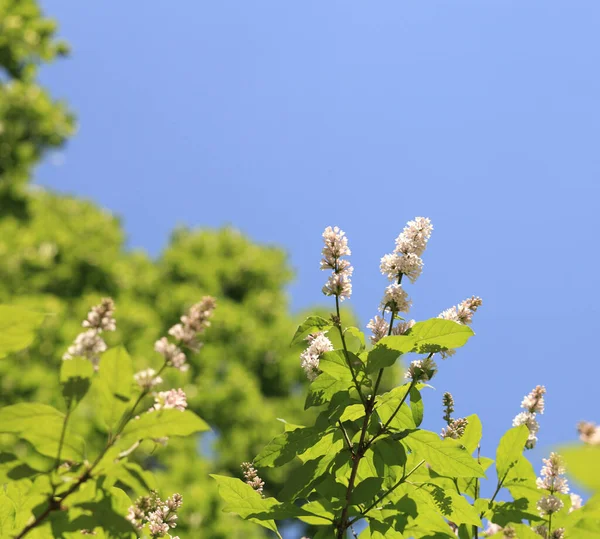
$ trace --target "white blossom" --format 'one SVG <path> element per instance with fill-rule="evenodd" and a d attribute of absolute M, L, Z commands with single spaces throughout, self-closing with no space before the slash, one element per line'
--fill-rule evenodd
<path fill-rule="evenodd" d="M 348 240 L 343 231 L 337 227 L 327 227 L 323 233 L 324 245 L 322 252 L 323 257 L 320 264 L 321 270 L 333 270 L 322 290 L 325 295 L 333 295 L 338 297 L 341 302 L 350 298 L 352 291 L 351 277 L 353 273 L 353 268 L 348 260 L 345 260 L 340 257 L 351 255 L 351 252 L 348 246 Z"/>
<path fill-rule="evenodd" d="M 562 508 L 564 504 L 560 499 L 553 495 L 549 495 L 541 498 L 537 504 L 537 508 L 541 516 L 546 516 L 558 512 Z"/>
<path fill-rule="evenodd" d="M 396 252 L 403 253 L 413 253 L 421 257 L 424 252 L 427 244 L 433 230 L 433 227 L 429 218 L 417 217 L 413 220 L 408 222 L 403 231 L 396 240 Z"/>
<path fill-rule="evenodd" d="M 216 307 L 216 302 L 214 298 L 210 296 L 204 296 L 199 303 L 194 304 L 180 319 L 180 322 L 169 329 L 169 335 L 173 336 L 179 344 L 193 351 L 198 351 L 201 345 L 197 339 L 198 335 L 202 334 L 206 328 L 210 326 L 210 320 Z"/>
<path fill-rule="evenodd" d="M 547 490 L 552 493 L 557 492 L 564 494 L 568 494 L 569 492 L 568 482 L 564 475 L 566 471 L 562 459 L 559 454 L 552 452 L 548 459 L 543 459 L 544 466 L 542 468 L 541 473 L 541 477 L 537 478 L 536 483 L 538 488 Z"/>
<path fill-rule="evenodd" d="M 100 335 L 97 329 L 90 329 L 79 334 L 76 338 L 74 342 L 63 356 L 63 360 L 70 360 L 76 357 L 83 357 L 91 361 L 96 366 L 98 365 L 100 358 L 100 354 L 104 352 L 108 347 Z"/>
<path fill-rule="evenodd" d="M 306 339 L 310 345 L 300 354 L 301 365 L 310 381 L 313 381 L 319 375 L 319 366 L 320 358 L 324 352 L 333 351 L 333 345 L 323 332 L 318 332 L 308 336 Z"/>
<path fill-rule="evenodd" d="M 371 330 L 372 334 L 370 338 L 372 344 L 375 344 L 384 337 L 387 336 L 389 329 L 389 323 L 381 316 L 378 315 L 371 319 L 367 325 L 367 329 Z"/>
<path fill-rule="evenodd" d="M 110 298 L 103 298 L 100 304 L 93 307 L 88 314 L 86 320 L 83 321 L 82 326 L 89 328 L 96 329 L 100 331 L 112 331 L 116 330 L 116 322 L 113 317 L 114 309 L 114 301 Z"/>
<path fill-rule="evenodd" d="M 587 444 L 592 445 L 600 445 L 600 427 L 591 422 L 581 421 L 577 426 L 581 441 Z"/>
<path fill-rule="evenodd" d="M 575 493 L 570 493 L 571 505 L 570 510 L 569 508 L 569 513 L 573 511 L 581 508 L 583 504 L 583 500 L 581 496 Z"/>
<path fill-rule="evenodd" d="M 524 398 L 521 404 L 521 407 L 532 413 L 538 413 L 543 414 L 544 410 L 544 395 L 546 391 L 545 387 L 538 385 L 526 396 Z"/>
<path fill-rule="evenodd" d="M 405 374 L 405 378 L 415 381 L 429 381 L 437 371 L 437 364 L 429 357 L 424 359 L 412 361 L 410 366 Z"/>
<path fill-rule="evenodd" d="M 387 308 L 395 313 L 400 312 L 408 312 L 412 303 L 402 285 L 397 283 L 393 283 L 386 287 L 384 296 L 381 302 L 380 309 L 383 313 Z"/>
<path fill-rule="evenodd" d="M 186 356 L 180 348 L 175 344 L 168 341 L 166 337 L 163 337 L 155 342 L 155 351 L 161 354 L 164 358 L 167 365 L 172 366 L 182 371 L 186 371 L 190 366 L 186 363 Z"/>
<path fill-rule="evenodd" d="M 536 414 L 527 411 L 517 414 L 513 420 L 513 426 L 526 425 L 529 431 L 528 439 L 525 446 L 529 449 L 531 449 L 536 446 L 537 441 L 537 437 L 536 435 L 539 430 L 539 424 L 536 418 Z"/>
<path fill-rule="evenodd" d="M 414 221 L 409 221 L 400 235 L 396 238 L 394 251 L 382 257 L 380 267 L 382 274 L 386 275 L 390 281 L 397 282 L 401 275 L 406 275 L 412 283 L 420 276 L 423 266 L 423 262 L 421 258 L 431 234 L 433 228 L 428 218 L 417 217 Z"/>
<path fill-rule="evenodd" d="M 372 344 L 375 344 L 389 333 L 389 323 L 382 317 L 377 315 L 372 319 L 369 322 L 366 327 L 373 333 L 369 338 L 370 338 Z M 415 320 L 410 320 L 406 321 L 399 321 L 392 329 L 392 335 L 402 335 L 407 333 L 415 324 Z"/>
<path fill-rule="evenodd" d="M 264 481 L 259 477 L 258 473 L 251 463 L 247 462 L 243 462 L 241 466 L 246 483 L 251 486 L 254 490 L 263 496 Z"/>
<path fill-rule="evenodd" d="M 450 419 L 448 426 L 443 428 L 441 434 L 442 438 L 449 438 L 458 439 L 462 437 L 468 424 L 468 420 L 465 418 L 460 418 L 456 419 Z"/>
<path fill-rule="evenodd" d="M 141 388 L 146 389 L 150 389 L 162 383 L 163 381 L 161 377 L 156 375 L 156 370 L 149 368 L 144 370 L 140 371 L 134 375 L 134 380 Z"/>
<path fill-rule="evenodd" d="M 113 317 L 114 309 L 114 301 L 110 298 L 103 298 L 99 304 L 91 308 L 82 324 L 87 330 L 78 334 L 74 341 L 62 358 L 64 360 L 70 360 L 76 357 L 82 357 L 91 361 L 97 371 L 100 358 L 100 354 L 107 350 L 107 346 L 100 334 L 104 331 L 114 331 L 116 328 L 116 323 Z"/>
<path fill-rule="evenodd" d="M 187 406 L 187 398 L 185 392 L 181 389 L 172 389 L 168 391 L 160 392 L 154 394 L 155 399 L 155 403 L 149 410 L 150 413 L 156 410 L 171 409 L 176 409 L 182 411 L 184 411 Z"/>

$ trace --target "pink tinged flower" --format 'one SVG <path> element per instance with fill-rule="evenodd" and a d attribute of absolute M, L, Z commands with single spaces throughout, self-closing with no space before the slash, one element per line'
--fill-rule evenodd
<path fill-rule="evenodd" d="M 309 346 L 300 354 L 301 365 L 310 381 L 313 381 L 319 375 L 319 364 L 321 356 L 326 352 L 333 350 L 333 345 L 323 332 L 318 332 L 308 336 L 306 339 L 309 343 Z"/>
<path fill-rule="evenodd" d="M 74 342 L 63 356 L 63 360 L 69 360 L 75 357 L 82 357 L 88 359 L 96 366 L 98 365 L 100 358 L 100 354 L 104 352 L 108 347 L 96 329 L 90 329 L 79 334 L 76 338 Z"/>
<path fill-rule="evenodd" d="M 521 407 L 532 413 L 538 413 L 543 414 L 544 410 L 544 395 L 546 391 L 545 387 L 538 385 L 527 395 L 524 398 L 521 404 Z"/>
<path fill-rule="evenodd" d="M 587 444 L 592 445 L 600 445 L 600 427 L 591 422 L 581 421 L 577 426 L 581 441 Z"/>
<path fill-rule="evenodd" d="M 544 489 L 550 491 L 551 493 L 558 492 L 564 494 L 568 494 L 569 492 L 568 482 L 564 476 L 566 470 L 561 456 L 554 452 L 550 454 L 549 459 L 543 459 L 544 466 L 542 467 L 541 476 L 536 481 L 537 487 L 540 489 Z"/>
<path fill-rule="evenodd" d="M 113 300 L 110 298 L 103 298 L 100 304 L 93 307 L 87 315 L 87 319 L 83 321 L 82 326 L 85 327 L 98 330 L 99 332 L 104 331 L 114 331 L 116 328 L 116 322 L 113 316 L 115 306 Z"/>
<path fill-rule="evenodd" d="M 257 492 L 263 496 L 264 481 L 258 476 L 258 473 L 251 463 L 247 462 L 243 462 L 241 466 L 245 481 L 249 485 Z"/>
<path fill-rule="evenodd" d="M 407 333 L 415 324 L 415 320 L 409 320 L 407 321 L 400 321 L 394 326 L 392 331 L 392 335 L 403 335 Z"/>
<path fill-rule="evenodd" d="M 426 359 L 412 361 L 410 366 L 405 374 L 405 378 L 412 380 L 415 382 L 422 381 L 428 381 L 434 376 L 437 371 L 437 365 L 430 357 L 424 358 Z"/>
<path fill-rule="evenodd" d="M 561 510 L 563 506 L 563 503 L 560 499 L 553 495 L 549 495 L 541 498 L 537 504 L 537 508 L 541 516 L 551 515 Z"/>
<path fill-rule="evenodd" d="M 140 371 L 134 375 L 134 379 L 137 384 L 143 389 L 147 390 L 152 388 L 162 383 L 163 381 L 161 377 L 156 375 L 156 371 L 150 368 Z"/>
<path fill-rule="evenodd" d="M 166 337 L 163 337 L 155 342 L 155 351 L 161 354 L 164 358 L 168 366 L 173 366 L 181 371 L 185 371 L 190 367 L 186 363 L 186 357 L 182 350 L 175 344 L 168 341 Z"/>
<path fill-rule="evenodd" d="M 176 409 L 182 411 L 184 411 L 187 406 L 187 398 L 185 392 L 181 389 L 172 389 L 168 391 L 155 393 L 155 404 L 149 409 L 149 413 L 155 410 L 172 409 Z"/>
<path fill-rule="evenodd" d="M 366 327 L 371 331 L 372 335 L 369 337 L 372 344 L 375 344 L 384 337 L 387 336 L 389 329 L 389 323 L 382 317 L 377 315 L 372 319 L 369 322 Z"/>

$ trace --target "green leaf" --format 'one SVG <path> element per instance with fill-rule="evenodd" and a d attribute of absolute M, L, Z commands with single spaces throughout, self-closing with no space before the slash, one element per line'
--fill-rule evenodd
<path fill-rule="evenodd" d="M 41 313 L 32 312 L 17 306 L 0 305 L 0 359 L 1 359 L 12 353 L 26 348 L 33 342 L 37 331 L 46 316 Z"/>
<path fill-rule="evenodd" d="M 473 334 L 471 327 L 447 320 L 434 318 L 426 321 L 416 323 L 405 335 L 390 336 L 382 338 L 369 353 L 367 361 L 367 373 L 372 373 L 393 365 L 400 355 L 412 352 L 423 353 L 432 353 L 462 347 Z"/>
<path fill-rule="evenodd" d="M 0 433 L 12 433 L 32 444 L 37 452 L 47 456 L 56 457 L 64 421 L 65 415 L 51 406 L 39 403 L 21 403 L 0 408 Z M 78 461 L 84 457 L 84 442 L 80 437 L 71 433 L 70 429 L 67 429 L 65 436 L 62 455 L 66 458 Z"/>
<path fill-rule="evenodd" d="M 404 440 L 415 453 L 429 464 L 431 468 L 441 475 L 458 478 L 459 477 L 486 477 L 482 468 L 472 456 L 462 447 L 458 441 L 448 438 L 442 440 L 436 433 L 423 430 L 417 430 L 410 433 Z"/>
<path fill-rule="evenodd" d="M 180 436 L 187 436 L 194 433 L 210 430 L 210 428 L 203 420 L 190 410 L 165 409 L 157 411 L 144 413 L 139 419 L 134 419 L 129 422 L 124 429 L 121 436 L 121 445 L 126 445 L 144 439 L 153 439 L 165 437 Z"/>
<path fill-rule="evenodd" d="M 99 374 L 97 384 L 99 389 L 100 399 L 99 405 L 105 424 L 110 432 L 117 428 L 121 419 L 128 408 L 132 393 L 133 383 L 133 367 L 131 358 L 125 349 L 121 346 L 111 349 L 103 354 L 99 367 Z"/>
<path fill-rule="evenodd" d="M 408 383 L 397 387 L 381 395 L 376 398 L 375 409 L 382 423 L 386 424 L 393 414 L 402 400 L 406 398 L 412 384 Z M 417 428 L 413 418 L 413 413 L 405 401 L 400 409 L 389 424 L 390 428 L 401 430 Z"/>
<path fill-rule="evenodd" d="M 496 454 L 496 466 L 498 478 L 503 479 L 509 470 L 517 461 L 522 455 L 529 433 L 528 428 L 524 425 L 509 429 L 500 440 Z"/>
<path fill-rule="evenodd" d="M 477 448 L 482 436 L 482 424 L 476 413 L 466 417 L 468 423 L 464 433 L 460 438 L 460 443 L 472 454 Z"/>
<path fill-rule="evenodd" d="M 352 376 L 346 360 L 345 354 L 343 350 L 334 350 L 336 351 L 325 352 L 322 356 L 319 362 L 319 369 L 324 373 L 339 381 L 352 381 Z M 362 363 L 357 356 L 349 352 L 348 355 L 351 361 L 358 366 L 362 366 Z"/>
<path fill-rule="evenodd" d="M 292 460 L 296 455 L 301 454 L 310 449 L 325 435 L 314 427 L 308 427 L 306 428 L 301 428 L 278 435 L 268 444 L 263 449 L 254 460 L 255 465 L 259 467 L 265 467 L 280 466 Z"/>
<path fill-rule="evenodd" d="M 594 445 L 584 445 L 580 446 L 575 446 L 565 447 L 560 450 L 560 454 L 563 456 L 567 469 L 567 473 L 583 486 L 591 490 L 596 492 L 600 491 L 600 446 Z"/>
<path fill-rule="evenodd" d="M 439 511 L 447 518 L 456 524 L 467 524 L 471 525 L 482 526 L 481 519 L 472 505 L 462 496 L 454 490 L 448 489 L 443 489 L 436 485 L 425 486 L 430 493 Z"/>
<path fill-rule="evenodd" d="M 470 327 L 453 321 L 437 318 L 433 318 L 426 321 L 416 323 L 409 331 L 406 336 L 413 340 L 414 344 L 411 351 L 419 353 L 426 353 L 437 352 L 449 349 L 455 349 L 463 346 L 474 333 Z M 402 337 L 397 335 L 395 338 Z"/>
<path fill-rule="evenodd" d="M 311 383 L 305 404 L 305 410 L 313 406 L 319 406 L 329 402 L 338 393 L 348 390 L 352 385 L 352 380 L 339 380 L 325 373 L 321 374 Z"/>
<path fill-rule="evenodd" d="M 291 345 L 297 344 L 303 340 L 310 334 L 318 332 L 325 332 L 333 327 L 332 322 L 318 316 L 310 316 L 298 327 L 292 340 Z"/>
<path fill-rule="evenodd" d="M 423 420 L 424 414 L 424 406 L 421 395 L 420 390 L 416 387 L 414 385 L 410 391 L 410 407 L 416 428 L 420 426 Z"/>
<path fill-rule="evenodd" d="M 364 333 L 355 327 L 348 327 L 344 332 L 345 340 L 349 351 L 355 354 L 359 354 L 361 352 L 365 349 L 365 338 Z"/>
<path fill-rule="evenodd" d="M 343 413 L 340 418 L 340 421 L 344 422 L 347 421 L 353 421 L 365 416 L 365 408 L 363 404 L 361 403 L 358 404 L 354 404 L 350 405 L 345 408 Z"/>
<path fill-rule="evenodd" d="M 275 532 L 280 539 L 281 536 L 273 519 L 266 520 L 253 517 L 250 515 L 268 514 L 279 502 L 273 498 L 264 498 L 250 486 L 238 479 L 214 474 L 209 475 L 217 481 L 220 496 L 226 503 L 222 511 L 234 513 L 245 519 L 249 520 Z"/>
<path fill-rule="evenodd" d="M 394 337 L 385 337 L 378 342 L 368 353 L 367 357 L 366 370 L 368 374 L 373 373 L 393 365 L 401 354 L 408 353 L 412 347 L 412 341 L 406 339 L 402 341 L 398 341 L 398 339 L 395 335 Z M 395 346 L 388 346 L 388 340 L 395 339 L 390 343 Z"/>
<path fill-rule="evenodd" d="M 62 393 L 68 410 L 73 405 L 77 405 L 86 394 L 89 389 L 91 382 L 91 378 L 94 371 L 92 363 L 88 360 L 80 357 L 76 357 L 72 359 L 62 361 L 60 372 L 60 381 L 62 389 Z"/>

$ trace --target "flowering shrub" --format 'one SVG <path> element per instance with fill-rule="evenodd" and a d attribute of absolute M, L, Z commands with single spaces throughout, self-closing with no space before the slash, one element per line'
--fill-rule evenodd
<path fill-rule="evenodd" d="M 354 537 L 369 538 L 504 538 L 600 538 L 600 497 L 594 493 L 586 503 L 570 490 L 565 474 L 567 470 L 592 492 L 600 491 L 600 428 L 591 423 L 578 424 L 582 445 L 565 447 L 547 457 L 538 478 L 523 452 L 535 447 L 546 390 L 539 385 L 524 397 L 512 428 L 502 436 L 493 460 L 482 454 L 482 424 L 476 415 L 454 418 L 454 397 L 446 391 L 441 398 L 446 425 L 440 434 L 422 429 L 424 410 L 421 394 L 438 372 L 438 360 L 450 359 L 474 334 L 470 325 L 483 300 L 474 296 L 426 321 L 417 322 L 399 317 L 410 311 L 411 300 L 402 283 L 404 276 L 413 284 L 422 272 L 423 256 L 433 228 L 427 218 L 415 218 L 398 237 L 393 252 L 382 257 L 381 270 L 390 280 L 380 303 L 380 313 L 368 323 L 370 348 L 361 330 L 343 325 L 339 303 L 352 297 L 350 251 L 345 233 L 336 227 L 325 229 L 321 268 L 331 272 L 322 291 L 335 300 L 335 311 L 328 319 L 312 315 L 299 326 L 291 343 L 307 342 L 299 363 L 310 383 L 305 408 L 316 408 L 315 421 L 308 427 L 284 422 L 284 431 L 269 442 L 253 461 L 241 464 L 242 479 L 212 474 L 225 503 L 224 511 L 234 513 L 279 535 L 276 520 L 296 519 L 316 529 L 313 539 Z M 105 299 L 88 313 L 82 331 L 64 353 L 60 373 L 64 412 L 43 403 L 20 403 L 0 408 L 0 537 L 77 537 L 84 535 L 119 538 L 172 536 L 183 500 L 177 492 L 165 498 L 156 490 L 152 474 L 130 459 L 143 443 L 158 448 L 171 438 L 208 430 L 207 424 L 187 408 L 187 395 L 179 388 L 160 390 L 166 369 L 187 370 L 187 351 L 197 351 L 216 305 L 214 298 L 206 297 L 192 307 L 155 345 L 163 366 L 134 373 L 131 360 L 123 347 L 109 349 L 103 335 L 116 329 L 113 300 Z M 29 345 L 45 316 L 16 307 L 2 306 L 0 310 L 0 359 Z M 96 422 L 107 436 L 103 450 L 90 456 L 75 426 L 83 403 L 90 405 L 94 415 L 83 419 Z M 259 469 L 292 465 L 279 497 L 270 497 Z M 420 355 L 406 367 L 404 383 L 381 393 L 383 375 L 406 354 Z M 497 482 L 490 498 L 482 496 L 482 481 L 494 469 Z M 132 502 L 130 493 L 141 489 L 145 493 Z"/>
<path fill-rule="evenodd" d="M 164 445 L 171 436 L 185 436 L 209 429 L 204 421 L 187 409 L 186 395 L 182 390 L 154 391 L 163 381 L 160 375 L 168 368 L 187 370 L 185 350 L 198 350 L 201 344 L 198 339 L 209 324 L 215 305 L 213 298 L 205 297 L 190 309 L 169 332 L 172 341 L 165 337 L 156 342 L 155 350 L 163 356 L 163 366 L 156 372 L 151 368 L 134 374 L 131 359 L 123 347 L 107 350 L 102 334 L 116 329 L 113 300 L 105 299 L 92 309 L 82 324 L 84 328 L 64 355 L 60 371 L 64 412 L 43 403 L 20 403 L 0 408 L 0 436 L 4 450 L 0 454 L 0 537 L 78 537 L 82 535 L 122 538 L 137 537 L 139 532 L 150 538 L 167 537 L 177 523 L 177 513 L 184 500 L 177 492 L 163 502 L 154 488 L 154 477 L 129 458 L 142 443 Z M 4 305 L 0 310 L 0 358 L 31 343 L 44 316 Z M 87 455 L 85 442 L 72 426 L 82 401 L 91 399 L 96 415 L 90 419 L 100 424 L 106 435 L 106 443 L 98 455 Z M 150 492 L 132 504 L 127 492 L 134 485 Z"/>
<path fill-rule="evenodd" d="M 545 460 L 539 479 L 523 452 L 535 446 L 539 427 L 536 415 L 543 414 L 545 387 L 537 386 L 523 399 L 522 408 L 496 449 L 495 461 L 481 454 L 482 425 L 477 415 L 454 419 L 454 399 L 448 392 L 442 398 L 446 425 L 440 434 L 420 428 L 425 413 L 421 396 L 438 370 L 437 360 L 451 357 L 474 335 L 470 325 L 483 300 L 474 296 L 428 320 L 417 322 L 399 317 L 410 310 L 411 300 L 403 285 L 403 277 L 414 283 L 422 272 L 424 252 L 433 229 L 429 219 L 418 217 L 408 224 L 396 240 L 395 250 L 381 259 L 381 272 L 391 280 L 380 303 L 380 313 L 369 322 L 371 347 L 367 348 L 364 334 L 356 327 L 345 327 L 340 317 L 340 302 L 350 298 L 352 291 L 348 239 L 340 228 L 326 228 L 320 269 L 331 271 L 322 293 L 335 299 L 335 311 L 329 319 L 312 316 L 299 326 L 291 343 L 308 342 L 299 362 L 311 383 L 304 408 L 317 407 L 319 412 L 313 425 L 303 426 L 284 423 L 284 431 L 267 444 L 251 463 L 242 464 L 243 480 L 214 474 L 227 510 L 277 533 L 277 520 L 294 518 L 317 528 L 313 539 L 356 537 L 361 526 L 360 538 L 451 538 L 506 537 L 558 539 L 600 537 L 600 497 L 596 494 L 582 507 L 582 498 L 570 492 L 564 473 L 566 464 L 580 482 L 594 490 L 600 489 L 600 429 L 589 423 L 580 424 L 581 437 L 587 446 L 563 448 L 564 458 L 555 452 Z M 296 463 L 278 497 L 265 497 L 260 468 L 279 467 Z M 404 384 L 379 394 L 383 374 L 406 354 L 419 354 L 407 367 Z M 494 466 L 497 479 L 492 497 L 482 497 L 480 485 Z"/>

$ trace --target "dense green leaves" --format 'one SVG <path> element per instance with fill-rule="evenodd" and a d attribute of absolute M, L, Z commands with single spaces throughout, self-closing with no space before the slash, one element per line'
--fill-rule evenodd
<path fill-rule="evenodd" d="M 0 305 L 0 360 L 9 354 L 23 349 L 29 346 L 34 339 L 37 331 L 44 319 L 44 314 L 30 311 L 17 306 Z"/>

